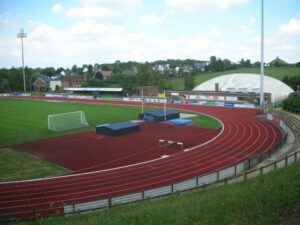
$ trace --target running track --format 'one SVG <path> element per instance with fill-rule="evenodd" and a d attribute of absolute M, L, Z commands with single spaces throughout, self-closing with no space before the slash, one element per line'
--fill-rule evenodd
<path fill-rule="evenodd" d="M 4 183 L 0 184 L 0 215 L 11 214 L 17 217 L 29 218 L 33 216 L 36 209 L 44 216 L 64 213 L 64 204 L 68 204 L 92 201 L 141 191 L 166 185 L 177 182 L 225 168 L 266 152 L 281 141 L 282 136 L 280 130 L 270 123 L 257 117 L 259 112 L 254 109 L 224 108 L 218 107 L 206 107 L 186 105 L 168 105 L 168 107 L 207 114 L 219 119 L 223 124 L 223 132 L 212 141 L 196 148 L 191 151 L 175 154 L 168 158 L 131 166 L 118 168 L 111 170 L 98 171 L 48 179 L 11 183 Z M 129 104 L 134 105 L 139 103 L 111 102 L 106 101 L 98 103 L 121 104 Z M 158 104 L 150 104 L 154 107 L 162 107 Z M 92 99 L 87 102 L 96 103 Z"/>

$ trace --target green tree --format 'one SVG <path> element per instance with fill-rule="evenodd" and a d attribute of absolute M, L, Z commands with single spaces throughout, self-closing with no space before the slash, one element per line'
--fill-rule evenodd
<path fill-rule="evenodd" d="M 55 88 L 55 92 L 60 92 L 61 91 L 61 87 L 58 85 L 56 85 Z"/>
<path fill-rule="evenodd" d="M 1 90 L 0 91 L 4 93 L 7 93 L 11 91 L 10 83 L 8 79 L 4 78 L 6 79 L 3 79 L 1 83 L 1 88 L 0 86 Z"/>
<path fill-rule="evenodd" d="M 53 67 L 47 67 L 43 69 L 42 70 L 42 74 L 50 77 L 54 75 L 55 75 L 56 71 Z"/>
<path fill-rule="evenodd" d="M 194 76 L 193 76 L 189 74 L 185 76 L 184 77 L 184 82 L 185 90 L 192 90 L 194 88 L 195 84 L 195 80 Z"/>

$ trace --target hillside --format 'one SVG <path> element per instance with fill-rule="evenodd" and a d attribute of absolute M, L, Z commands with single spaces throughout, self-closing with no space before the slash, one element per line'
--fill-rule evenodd
<path fill-rule="evenodd" d="M 260 74 L 260 68 L 239 68 L 241 69 L 230 70 L 219 72 L 208 73 L 204 73 L 196 75 L 195 80 L 195 86 L 196 86 L 210 79 L 214 78 L 218 76 L 235 73 L 251 73 Z M 265 75 L 270 76 L 276 79 L 281 80 L 282 80 L 285 75 L 292 76 L 296 76 L 300 74 L 300 67 L 269 67 L 265 68 Z M 175 78 L 169 81 L 169 83 L 173 86 L 175 90 L 183 90 L 184 88 L 184 82 L 183 78 Z"/>

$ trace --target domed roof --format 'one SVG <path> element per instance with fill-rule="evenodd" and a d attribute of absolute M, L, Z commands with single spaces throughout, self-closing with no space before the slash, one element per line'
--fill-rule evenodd
<path fill-rule="evenodd" d="M 249 74 L 239 73 L 241 74 L 235 73 L 237 74 L 230 74 L 217 77 L 209 80 L 205 82 L 194 88 L 194 90 L 209 91 L 215 91 L 215 84 L 219 82 L 219 87 L 221 91 L 242 92 L 260 92 L 260 74 Z M 287 97 L 287 96 L 294 91 L 290 87 L 279 80 L 268 76 L 264 76 L 264 92 L 271 93 L 271 101 L 274 102 L 279 101 Z"/>

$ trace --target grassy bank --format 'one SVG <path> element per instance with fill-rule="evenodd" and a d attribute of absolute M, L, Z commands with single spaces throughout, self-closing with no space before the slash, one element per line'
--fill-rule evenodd
<path fill-rule="evenodd" d="M 79 225 L 83 224 L 96 225 L 120 225 L 136 225 L 140 224 L 147 225 L 156 225 L 160 224 L 169 225 L 196 224 L 219 225 L 231 225 L 235 224 L 242 225 L 254 225 L 285 224 L 294 225 L 299 224 L 300 220 L 299 214 L 287 211 L 292 206 L 300 202 L 300 161 L 293 165 L 283 169 L 243 182 L 199 191 L 189 192 L 160 199 L 134 204 L 124 206 L 114 207 L 110 209 L 88 214 L 63 217 L 49 218 L 31 222 L 22 222 L 21 225 L 33 225 L 37 224 L 50 225 Z"/>

